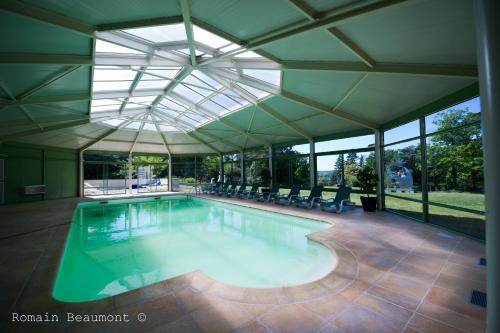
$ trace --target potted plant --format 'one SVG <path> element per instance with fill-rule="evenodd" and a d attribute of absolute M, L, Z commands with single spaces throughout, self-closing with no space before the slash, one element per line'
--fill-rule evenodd
<path fill-rule="evenodd" d="M 370 193 L 374 193 L 374 189 L 379 179 L 375 172 L 373 168 L 369 166 L 365 166 L 358 171 L 357 176 L 358 181 L 362 191 L 367 196 L 360 196 L 361 201 L 364 211 L 371 212 L 376 211 L 377 201 L 377 196 L 370 196 Z"/>

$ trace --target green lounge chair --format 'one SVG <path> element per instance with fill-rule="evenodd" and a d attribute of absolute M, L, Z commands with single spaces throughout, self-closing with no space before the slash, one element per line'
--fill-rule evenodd
<path fill-rule="evenodd" d="M 219 189 L 221 185 L 221 182 L 216 182 L 218 183 L 213 184 L 210 186 L 204 189 L 203 193 L 206 194 L 213 194 L 213 192 Z"/>
<path fill-rule="evenodd" d="M 243 182 L 238 190 L 236 190 L 228 194 L 228 196 L 234 197 L 238 197 L 239 196 L 244 192 L 246 191 L 247 183 L 245 182 Z"/>
<path fill-rule="evenodd" d="M 285 205 L 289 205 L 293 203 L 299 196 L 301 188 L 301 186 L 296 184 L 294 184 L 287 195 L 278 195 L 274 197 L 274 203 L 276 204 Z"/>
<path fill-rule="evenodd" d="M 223 189 L 222 191 L 217 194 L 220 196 L 230 196 L 230 194 L 234 191 L 236 191 L 237 186 L 237 182 L 232 182 L 230 187 L 226 188 L 225 192 Z"/>
<path fill-rule="evenodd" d="M 255 197 L 255 196 L 258 192 L 258 189 L 260 185 L 259 183 L 254 183 L 249 191 L 245 191 L 238 196 L 240 198 L 245 199 L 249 199 Z"/>
<path fill-rule="evenodd" d="M 257 200 L 255 201 L 262 201 L 260 202 L 270 201 L 274 199 L 279 193 L 280 184 L 273 184 L 271 188 L 269 193 L 258 193 L 258 194 L 255 199 Z"/>
<path fill-rule="evenodd" d="M 297 207 L 306 208 L 313 208 L 317 202 L 319 205 L 321 202 L 321 197 L 323 189 L 323 186 L 319 185 L 321 186 L 314 186 L 311 190 L 309 196 L 305 197 L 300 197 L 294 202 Z"/>
<path fill-rule="evenodd" d="M 348 205 L 350 202 L 350 196 L 352 189 L 349 187 L 341 186 L 337 191 L 334 199 L 323 200 L 320 205 L 322 210 L 328 212 L 332 212 L 341 213 L 344 205 Z"/>
<path fill-rule="evenodd" d="M 220 195 L 221 191 L 222 192 L 228 191 L 226 190 L 228 189 L 230 184 L 228 183 L 225 183 L 221 184 L 221 186 L 214 190 L 211 194 L 216 195 Z"/>

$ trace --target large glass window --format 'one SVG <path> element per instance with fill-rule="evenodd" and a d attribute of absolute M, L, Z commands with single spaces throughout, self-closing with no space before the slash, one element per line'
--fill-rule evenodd
<path fill-rule="evenodd" d="M 275 150 L 275 161 L 276 181 L 280 184 L 281 188 L 286 189 L 290 188 L 294 184 L 300 185 L 306 189 L 310 189 L 310 168 L 308 148 L 307 149 L 305 144 L 300 146 L 292 146 L 282 147 Z M 307 152 L 307 154 L 299 152 L 299 148 L 303 152 Z"/>
<path fill-rule="evenodd" d="M 384 155 L 385 171 L 385 207 L 390 210 L 424 221 L 464 233 L 483 240 L 485 231 L 484 184 L 482 133 L 480 119 L 480 102 L 478 97 L 388 131 L 384 133 L 385 143 Z M 421 146 L 420 124 L 425 128 L 425 146 Z M 422 187 L 422 173 L 425 173 L 427 182 L 426 187 Z M 422 153 L 425 153 L 426 160 L 422 163 Z"/>
<path fill-rule="evenodd" d="M 483 238 L 485 229 L 484 216 L 484 183 L 482 137 L 479 110 L 479 100 L 475 99 L 425 117 L 426 132 L 429 133 L 426 139 L 429 210 L 429 222 L 472 235 L 478 238 Z"/>
<path fill-rule="evenodd" d="M 270 183 L 269 157 L 269 153 L 267 149 L 263 148 L 263 149 L 254 150 L 246 152 L 244 156 L 245 160 L 245 179 L 248 184 L 258 183 L 264 187 L 268 187 Z"/>

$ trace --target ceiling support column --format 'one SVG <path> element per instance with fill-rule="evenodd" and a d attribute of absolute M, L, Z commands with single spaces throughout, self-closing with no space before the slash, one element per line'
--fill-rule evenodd
<path fill-rule="evenodd" d="M 500 317 L 498 313 L 500 309 L 500 288 L 498 284 L 500 277 L 500 207 L 497 202 L 500 197 L 500 156 L 498 152 L 498 142 L 500 142 L 500 97 L 499 93 L 500 89 L 500 42 L 500 22 L 496 14 L 500 11 L 500 3 L 495 0 L 479 0 L 474 2 L 476 29 L 476 33 L 481 105 L 481 112 L 483 131 L 485 199 L 486 209 L 486 252 L 488 269 L 487 274 L 487 333 L 500 332 Z"/>
<path fill-rule="evenodd" d="M 223 153 L 220 153 L 219 156 L 219 177 L 218 181 L 220 182 L 224 182 L 224 171 L 223 160 L 224 156 Z"/>
<path fill-rule="evenodd" d="M 245 183 L 246 182 L 245 167 L 244 153 L 243 149 L 240 153 L 240 174 L 241 172 L 240 177 L 241 184 Z"/>
<path fill-rule="evenodd" d="M 375 138 L 375 168 L 376 174 L 379 179 L 377 183 L 376 189 L 377 201 L 377 210 L 383 210 L 385 202 L 384 193 L 384 142 L 383 131 L 379 129 L 374 130 Z"/>
<path fill-rule="evenodd" d="M 274 151 L 272 146 L 269 146 L 268 149 L 269 169 L 270 182 L 269 187 L 271 188 L 276 181 L 276 174 L 274 166 L 275 166 L 274 159 L 275 156 Z M 266 185 L 264 184 L 263 184 L 264 186 Z"/>
<path fill-rule="evenodd" d="M 309 161 L 310 177 L 310 188 L 312 189 L 316 184 L 316 174 L 317 168 L 316 163 L 315 148 L 315 144 L 313 140 L 312 139 L 309 143 L 310 149 Z"/>
<path fill-rule="evenodd" d="M 172 184 L 172 158 L 171 154 L 168 154 L 168 191 L 171 192 L 173 191 Z"/>
<path fill-rule="evenodd" d="M 78 163 L 78 195 L 79 197 L 83 197 L 84 195 L 84 171 L 83 150 L 79 150 L 78 155 L 79 156 Z"/>
<path fill-rule="evenodd" d="M 130 153 L 128 159 L 128 193 L 131 194 L 132 194 L 132 153 Z"/>

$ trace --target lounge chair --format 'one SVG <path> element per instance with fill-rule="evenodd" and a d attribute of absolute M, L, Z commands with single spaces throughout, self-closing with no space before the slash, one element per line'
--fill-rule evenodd
<path fill-rule="evenodd" d="M 209 194 L 215 195 L 219 195 L 222 192 L 228 191 L 227 190 L 229 186 L 229 183 L 223 183 L 217 188 Z"/>
<path fill-rule="evenodd" d="M 274 197 L 274 203 L 284 205 L 289 205 L 293 203 L 299 196 L 301 188 L 301 186 L 299 185 L 294 184 L 287 195 L 278 195 Z"/>
<path fill-rule="evenodd" d="M 263 193 L 263 192 L 257 194 L 256 198 L 255 196 L 256 201 L 262 201 L 260 202 L 270 201 L 274 199 L 279 193 L 280 184 L 273 184 L 273 185 L 268 193 L 266 192 Z"/>
<path fill-rule="evenodd" d="M 350 196 L 352 189 L 349 187 L 341 186 L 337 191 L 334 199 L 323 200 L 320 205 L 322 210 L 328 212 L 332 212 L 341 213 L 344 205 L 348 205 L 350 202 Z"/>
<path fill-rule="evenodd" d="M 237 197 L 239 196 L 246 191 L 247 183 L 245 182 L 243 182 L 238 190 L 236 190 L 228 194 L 228 196 Z"/>
<path fill-rule="evenodd" d="M 215 190 L 221 187 L 221 182 L 217 182 L 217 183 L 209 185 L 209 186 L 204 187 L 202 193 L 206 194 L 210 194 Z"/>
<path fill-rule="evenodd" d="M 319 185 L 320 186 L 314 186 L 311 190 L 309 196 L 300 197 L 294 202 L 297 207 L 306 208 L 313 208 L 317 202 L 319 205 L 321 202 L 321 197 L 323 189 L 323 186 Z"/>
<path fill-rule="evenodd" d="M 233 182 L 230 187 L 227 187 L 226 190 L 223 190 L 218 193 L 219 196 L 230 196 L 232 192 L 236 191 L 237 186 L 237 182 Z"/>
<path fill-rule="evenodd" d="M 260 185 L 259 183 L 254 183 L 249 191 L 245 191 L 239 195 L 237 196 L 240 198 L 245 199 L 249 199 L 255 197 L 255 196 L 258 192 L 258 189 Z"/>

